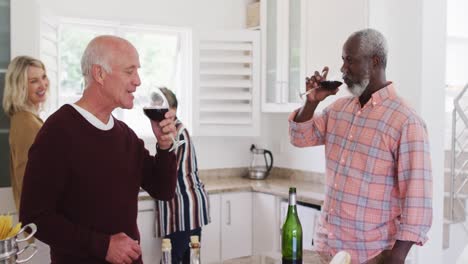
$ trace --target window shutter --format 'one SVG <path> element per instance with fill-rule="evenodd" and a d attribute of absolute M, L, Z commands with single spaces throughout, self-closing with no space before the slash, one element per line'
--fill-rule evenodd
<path fill-rule="evenodd" d="M 194 65 L 193 106 L 193 134 L 199 136 L 258 136 L 260 132 L 260 97 L 260 35 L 258 31 L 242 30 L 244 31 L 200 32 L 194 35 L 193 45 L 194 49 L 193 58 Z"/>

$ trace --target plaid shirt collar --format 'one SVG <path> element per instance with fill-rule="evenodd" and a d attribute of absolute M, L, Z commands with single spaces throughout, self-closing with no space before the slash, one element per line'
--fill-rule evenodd
<path fill-rule="evenodd" d="M 380 89 L 372 94 L 370 100 L 365 104 L 363 108 L 370 104 L 373 107 L 378 105 L 387 99 L 393 99 L 397 97 L 397 95 L 394 86 L 392 82 L 388 82 L 388 84 L 384 87 Z M 353 99 L 355 104 L 360 104 L 359 99 L 359 97 L 356 97 Z"/>

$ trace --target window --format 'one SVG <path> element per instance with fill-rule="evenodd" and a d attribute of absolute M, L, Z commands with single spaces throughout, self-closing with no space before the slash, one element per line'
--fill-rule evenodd
<path fill-rule="evenodd" d="M 178 116 L 190 130 L 190 119 L 191 67 L 191 54 L 190 31 L 186 29 L 173 28 L 156 26 L 124 25 L 117 23 L 107 23 L 81 20 L 79 21 L 65 21 L 60 24 L 59 29 L 58 47 L 59 51 L 59 73 L 58 102 L 59 106 L 77 101 L 83 93 L 84 83 L 82 76 L 80 63 L 82 54 L 90 40 L 96 36 L 105 34 L 120 36 L 130 41 L 136 48 L 139 54 L 141 67 L 139 73 L 142 82 L 135 93 L 134 108 L 130 110 L 116 109 L 112 114 L 127 124 L 141 137 L 152 137 L 153 134 L 148 119 L 143 115 L 141 98 L 148 95 L 150 88 L 164 86 L 174 91 L 179 101 Z"/>
<path fill-rule="evenodd" d="M 468 64 L 466 60 L 460 59 L 468 57 L 468 28 L 465 26 L 468 22 L 468 18 L 464 12 L 468 7 L 468 2 L 463 0 L 449 0 L 447 3 L 447 23 L 446 56 L 446 85 L 445 102 L 446 108 L 445 143 L 445 149 L 451 149 L 451 142 L 452 118 L 453 102 L 457 95 L 459 95 L 463 89 L 468 83 Z M 467 105 L 465 101 L 463 105 Z"/>

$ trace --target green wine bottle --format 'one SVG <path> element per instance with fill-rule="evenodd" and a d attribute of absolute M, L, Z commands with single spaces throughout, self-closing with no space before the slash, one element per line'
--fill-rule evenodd
<path fill-rule="evenodd" d="M 296 205 L 296 187 L 290 187 L 289 192 L 289 203 L 287 217 L 282 229 L 282 264 L 302 264 L 302 227 L 298 215 Z"/>

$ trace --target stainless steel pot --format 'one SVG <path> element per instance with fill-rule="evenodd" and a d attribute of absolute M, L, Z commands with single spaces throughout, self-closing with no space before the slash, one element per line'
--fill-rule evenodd
<path fill-rule="evenodd" d="M 35 244 L 29 244 L 20 250 L 19 249 L 18 243 L 26 241 L 33 237 L 37 230 L 36 224 L 31 223 L 24 226 L 18 233 L 18 234 L 13 237 L 4 240 L 0 240 L 0 264 L 6 264 L 23 263 L 29 261 L 37 252 L 37 248 Z M 34 250 L 32 254 L 25 259 L 19 260 L 18 256 L 26 251 L 29 247 Z M 29 235 L 21 239 L 17 236 L 24 233 L 27 228 L 31 229 Z"/>

